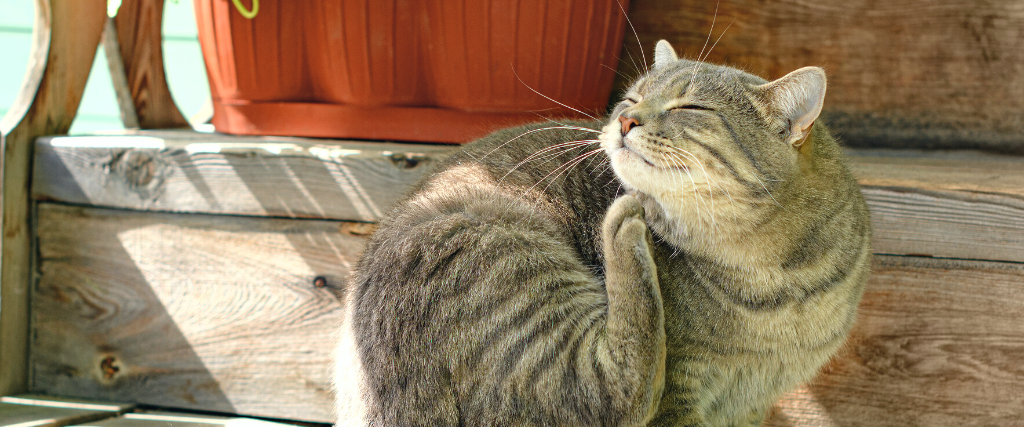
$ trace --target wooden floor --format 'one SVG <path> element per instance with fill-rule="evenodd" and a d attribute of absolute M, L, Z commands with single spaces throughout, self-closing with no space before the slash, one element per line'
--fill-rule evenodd
<path fill-rule="evenodd" d="M 30 382 L 33 393 L 313 422 L 332 422 L 328 367 L 345 281 L 377 219 L 450 147 L 280 138 L 247 138 L 180 132 L 146 132 L 116 137 L 60 137 L 41 139 L 36 146 L 33 186 L 37 269 L 31 312 Z M 976 152 L 855 150 L 848 153 L 872 211 L 875 256 L 873 270 L 850 342 L 817 380 L 779 401 L 768 426 L 961 426 L 1024 425 L 1024 207 L 1024 159 Z"/>
<path fill-rule="evenodd" d="M 209 427 L 218 426 L 241 427 L 293 427 L 294 425 L 249 418 L 227 417 L 181 412 L 173 412 L 141 409 L 132 404 L 120 404 L 32 395 L 0 397 L 0 426 L 19 427 L 103 426 L 108 427 Z"/>

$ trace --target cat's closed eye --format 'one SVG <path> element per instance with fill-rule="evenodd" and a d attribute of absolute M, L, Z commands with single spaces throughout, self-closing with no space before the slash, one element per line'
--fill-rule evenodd
<path fill-rule="evenodd" d="M 714 111 L 713 108 L 700 105 L 692 104 L 687 104 L 680 106 L 671 108 L 670 110 L 688 110 L 709 111 Z"/>

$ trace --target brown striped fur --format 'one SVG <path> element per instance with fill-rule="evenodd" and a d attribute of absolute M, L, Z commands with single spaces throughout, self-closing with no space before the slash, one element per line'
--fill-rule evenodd
<path fill-rule="evenodd" d="M 607 121 L 557 126 L 541 124 L 501 131 L 469 145 L 443 163 L 383 220 L 369 243 L 352 282 L 335 371 L 340 425 L 409 426 L 526 426 L 585 425 L 730 426 L 758 425 L 777 396 L 813 376 L 842 343 L 853 322 L 869 266 L 869 217 L 858 187 L 845 165 L 840 148 L 821 123 L 815 123 L 826 85 L 820 69 L 806 67 L 772 83 L 731 68 L 677 59 L 666 42 L 660 42 L 654 69 L 635 83 Z"/>

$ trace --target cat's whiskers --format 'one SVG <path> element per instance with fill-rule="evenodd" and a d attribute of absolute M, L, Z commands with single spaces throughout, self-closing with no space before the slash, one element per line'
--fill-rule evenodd
<path fill-rule="evenodd" d="M 720 1 L 716 3 L 716 7 L 711 27 L 705 43 L 697 57 L 697 62 L 694 64 L 689 85 L 692 86 L 700 63 L 700 59 L 703 55 L 713 33 L 714 26 L 717 19 L 717 13 L 720 5 Z"/>
<path fill-rule="evenodd" d="M 522 191 L 519 197 L 509 203 L 508 210 L 524 197 L 531 192 L 541 183 L 548 179 L 553 174 L 557 174 L 544 189 L 545 192 L 555 180 L 563 172 L 567 171 L 580 162 L 588 157 L 604 151 L 604 148 L 598 148 L 577 156 L 556 168 L 547 174 L 530 187 Z M 563 153 L 569 151 L 564 149 Z"/>
<path fill-rule="evenodd" d="M 721 190 L 735 203 L 735 199 L 731 195 L 727 189 L 717 183 L 707 172 L 703 164 L 696 155 L 689 151 L 672 145 L 666 144 L 667 147 L 681 153 L 691 159 L 701 170 L 706 179 Z M 668 140 L 672 141 L 676 140 L 680 136 L 687 132 L 687 128 L 683 128 L 675 135 Z M 691 138 L 693 136 L 687 136 Z"/>
<path fill-rule="evenodd" d="M 600 64 L 601 66 L 613 71 L 614 72 L 620 77 L 627 80 L 629 79 L 629 77 L 623 73 L 618 71 L 618 70 L 609 66 L 605 64 Z"/>
<path fill-rule="evenodd" d="M 602 133 L 602 131 L 584 127 L 571 125 L 564 123 L 558 121 L 553 118 L 545 116 L 535 111 L 534 114 L 548 122 L 559 125 L 560 126 L 551 128 L 558 129 L 562 129 L 577 130 L 595 133 L 598 134 Z"/>
<path fill-rule="evenodd" d="M 716 229 L 715 211 L 713 203 L 713 192 L 709 191 L 709 197 L 711 200 L 711 204 L 706 201 L 701 194 L 695 180 L 689 170 L 682 161 L 683 160 L 670 155 L 666 157 L 673 165 L 679 166 L 677 169 L 682 170 L 691 182 L 691 187 L 693 191 L 695 200 L 695 207 L 697 211 L 697 224 L 702 226 L 703 221 L 700 208 L 702 202 L 707 210 L 712 223 L 712 228 Z M 681 184 L 680 186 L 674 188 L 681 188 Z"/>
<path fill-rule="evenodd" d="M 692 85 L 700 66 L 704 64 L 705 60 L 707 59 L 717 44 L 724 36 L 728 30 L 735 22 L 735 18 L 720 35 L 716 40 L 716 41 L 707 52 L 705 55 L 703 47 L 700 55 L 698 55 L 698 59 L 694 66 L 691 78 L 690 85 Z M 716 9 L 711 28 L 709 31 L 708 39 L 706 41 L 705 48 L 713 32 L 714 24 L 717 17 L 718 8 L 720 4 L 720 2 L 716 4 Z"/>
<path fill-rule="evenodd" d="M 672 146 L 668 147 L 686 156 L 696 163 L 701 170 L 707 181 L 721 190 L 734 203 L 736 203 L 735 199 L 731 195 L 731 193 L 726 188 L 722 186 L 715 180 L 711 176 L 704 167 L 703 162 L 701 162 L 697 156 L 691 152 L 687 150 Z"/>
<path fill-rule="evenodd" d="M 699 227 L 703 222 L 701 214 L 700 204 L 703 200 L 703 199 L 698 192 L 695 181 L 690 173 L 688 168 L 683 164 L 682 160 L 671 157 L 668 160 L 675 165 L 690 179 L 694 197 L 697 221 Z M 674 188 L 682 188 L 683 183 L 679 173 L 672 173 Z M 683 204 L 683 194 L 680 194 L 680 203 Z"/>
<path fill-rule="evenodd" d="M 695 163 L 701 170 L 703 174 L 710 183 L 718 187 L 724 193 L 735 203 L 735 199 L 732 197 L 730 192 L 724 187 L 718 184 L 707 172 L 702 162 L 696 155 L 689 151 L 669 144 L 666 144 L 665 146 L 682 154 Z M 671 141 L 676 139 L 684 133 L 687 133 L 685 128 L 678 132 L 675 136 L 669 139 Z"/>
<path fill-rule="evenodd" d="M 722 38 L 728 30 L 735 22 L 735 20 L 729 24 L 725 30 L 721 33 L 719 37 L 704 56 L 704 58 L 699 61 L 698 60 L 698 64 L 702 65 L 713 50 L 716 45 L 717 47 L 717 44 Z"/>
<path fill-rule="evenodd" d="M 563 166 L 563 170 L 550 179 L 548 185 L 544 189 L 545 192 L 563 173 L 568 176 L 570 170 L 580 164 L 584 160 L 595 155 L 596 154 L 605 150 L 603 148 L 599 148 L 582 154 L 567 162 Z M 541 182 L 548 177 L 546 175 L 541 181 Z"/>
<path fill-rule="evenodd" d="M 643 62 L 645 66 L 644 71 L 647 71 L 646 65 L 647 63 L 645 55 L 643 51 L 642 44 L 634 27 L 632 23 L 624 9 L 621 3 L 617 0 L 616 0 L 621 12 L 632 30 L 636 39 L 643 58 Z"/>
<path fill-rule="evenodd" d="M 521 166 L 533 160 L 539 159 L 543 155 L 548 154 L 543 158 L 546 160 L 565 153 L 569 151 L 598 143 L 598 140 L 576 140 L 552 145 L 536 152 L 525 158 L 508 171 L 497 182 L 501 182 L 513 172 Z M 560 148 L 566 148 L 562 150 L 554 152 Z"/>
<path fill-rule="evenodd" d="M 626 54 L 632 64 L 633 67 L 636 72 L 636 73 L 641 75 L 645 73 L 644 72 L 640 67 L 635 60 L 629 47 L 628 46 L 624 48 Z"/>
<path fill-rule="evenodd" d="M 771 193 L 765 185 L 761 180 L 756 174 L 752 174 L 752 175 L 759 183 L 766 192 L 772 199 L 778 207 L 783 207 L 778 201 Z"/>
<path fill-rule="evenodd" d="M 512 70 L 517 79 L 521 84 L 529 89 L 533 92 L 561 106 L 571 110 L 588 117 L 593 120 L 598 121 L 598 119 L 592 115 L 575 108 L 571 107 L 548 96 L 541 93 L 530 86 L 523 81 L 518 75 L 513 65 Z"/>
<path fill-rule="evenodd" d="M 486 159 L 486 157 L 502 148 L 506 145 L 520 138 L 540 131 L 561 129 L 574 130 L 587 131 L 596 133 L 600 133 L 600 131 L 583 127 L 579 127 L 566 125 L 547 119 L 560 125 L 534 129 L 523 133 L 499 145 L 495 148 L 488 152 L 478 160 Z"/>
<path fill-rule="evenodd" d="M 672 189 L 681 189 L 684 183 L 682 181 L 678 173 L 669 173 L 672 178 Z M 684 172 L 688 171 L 685 166 L 675 162 L 672 158 L 666 159 L 673 165 L 675 169 L 681 170 Z M 680 203 L 683 203 L 683 197 L 681 192 L 680 195 Z"/>

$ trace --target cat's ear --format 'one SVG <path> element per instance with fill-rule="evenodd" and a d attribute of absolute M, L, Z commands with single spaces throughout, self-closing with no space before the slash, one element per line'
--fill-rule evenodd
<path fill-rule="evenodd" d="M 661 39 L 663 40 L 658 41 L 655 48 L 654 63 L 652 67 L 653 69 L 657 69 L 674 62 L 678 60 L 678 56 L 673 48 L 667 40 Z"/>
<path fill-rule="evenodd" d="M 826 78 L 824 70 L 818 67 L 805 67 L 790 73 L 783 77 L 762 86 L 769 101 L 789 125 L 783 132 L 786 137 L 786 142 L 798 147 L 805 141 L 814 122 L 821 112 L 826 91 Z"/>

